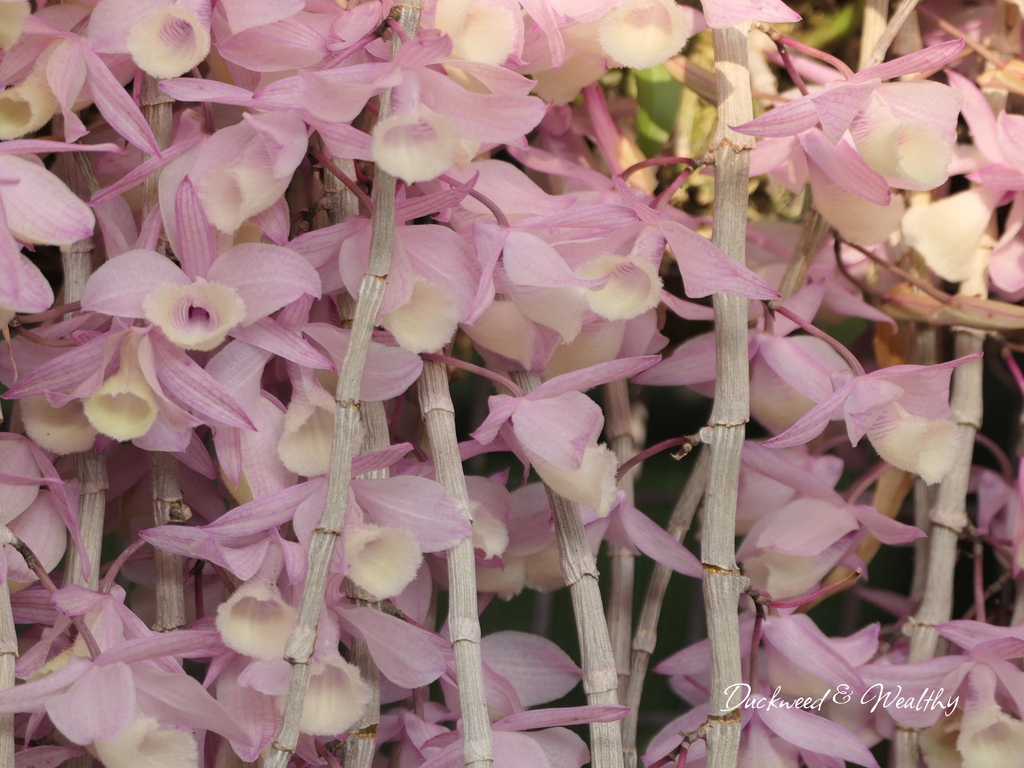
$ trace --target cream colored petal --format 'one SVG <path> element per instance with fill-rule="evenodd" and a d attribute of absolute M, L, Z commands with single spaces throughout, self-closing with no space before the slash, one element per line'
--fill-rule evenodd
<path fill-rule="evenodd" d="M 942 278 L 951 282 L 961 282 L 987 265 L 978 263 L 978 259 L 987 259 L 987 255 L 979 250 L 978 244 L 991 218 L 992 208 L 985 194 L 975 190 L 968 190 L 941 199 L 929 205 L 912 207 L 905 213 L 901 226 L 905 241 L 923 257 L 929 268 Z"/>
<path fill-rule="evenodd" d="M 457 304 L 449 292 L 442 287 L 416 277 L 414 281 L 412 294 L 408 302 L 383 316 L 381 325 L 394 335 L 397 342 L 405 349 L 414 353 L 435 352 L 449 342 L 455 334 L 459 321 Z"/>
<path fill-rule="evenodd" d="M 304 700 L 299 731 L 315 736 L 336 736 L 342 734 L 358 721 L 370 700 L 371 694 L 369 686 L 363 681 L 357 668 L 341 658 L 313 662 L 311 676 Z"/>
<path fill-rule="evenodd" d="M 599 37 L 602 46 L 608 57 L 624 66 L 637 69 L 645 69 L 661 64 L 682 49 L 692 31 L 684 11 L 672 0 L 627 0 L 618 5 L 601 19 Z"/>
<path fill-rule="evenodd" d="M 284 601 L 277 586 L 248 581 L 239 587 L 230 598 L 218 607 L 216 625 L 221 634 L 224 644 L 236 652 L 255 658 L 267 660 L 278 659 L 283 656 L 286 643 L 295 624 L 297 613 L 293 607 Z"/>
<path fill-rule="evenodd" d="M 87 450 L 92 446 L 98 432 L 85 415 L 82 401 L 75 400 L 60 408 L 52 407 L 44 396 L 20 399 L 20 410 L 27 436 L 41 447 L 60 455 L 66 455 Z"/>
<path fill-rule="evenodd" d="M 372 153 L 377 163 L 391 174 L 409 183 L 432 180 L 455 164 L 460 137 L 454 122 L 448 117 L 421 106 L 417 112 L 389 116 L 378 122 L 372 132 Z"/>
<path fill-rule="evenodd" d="M 158 410 L 153 392 L 137 365 L 130 361 L 123 364 L 118 372 L 106 380 L 96 393 L 84 401 L 83 408 L 85 415 L 94 428 L 99 432 L 120 441 L 126 441 L 141 437 L 147 433 L 157 418 Z"/>
<path fill-rule="evenodd" d="M 422 560 L 422 553 L 414 536 L 407 531 L 398 528 L 364 525 L 347 528 L 345 532 L 345 553 L 349 568 L 347 575 L 358 586 L 381 599 L 388 599 L 401 593 L 415 577 Z"/>
<path fill-rule="evenodd" d="M 160 328 L 168 339 L 177 346 L 187 350 L 210 351 L 222 343 L 231 329 L 245 319 L 245 305 L 235 289 L 229 286 L 199 280 L 191 285 L 166 284 L 149 293 L 143 303 L 145 317 Z"/>
<path fill-rule="evenodd" d="M 127 46 L 136 64 L 148 74 L 159 79 L 178 77 L 189 72 L 206 58 L 210 51 L 211 41 L 209 32 L 191 9 L 181 4 L 170 4 L 162 7 L 133 26 L 128 36 Z"/>
<path fill-rule="evenodd" d="M 31 76 L 19 84 L 5 89 L 0 95 L 0 140 L 16 139 L 42 128 L 53 116 L 59 105 L 45 79 L 39 76 Z"/>
<path fill-rule="evenodd" d="M 604 444 L 587 446 L 580 469 L 570 470 L 538 460 L 533 461 L 535 468 L 542 479 L 552 490 L 569 499 L 593 508 L 600 516 L 608 515 L 616 495 L 616 487 L 615 475 L 618 465 L 616 457 Z"/>

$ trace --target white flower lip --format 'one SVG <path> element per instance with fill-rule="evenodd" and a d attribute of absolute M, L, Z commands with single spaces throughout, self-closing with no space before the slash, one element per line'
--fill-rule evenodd
<path fill-rule="evenodd" d="M 224 341 L 229 330 L 244 320 L 246 312 L 244 303 L 235 289 L 228 286 L 199 279 L 193 284 L 184 286 L 171 284 L 161 286 L 147 295 L 143 305 L 145 317 L 159 327 L 171 342 L 186 350 L 207 351 L 212 350 Z"/>
<path fill-rule="evenodd" d="M 396 115 L 391 115 L 378 122 L 372 133 L 372 150 L 374 158 L 383 169 L 409 183 L 432 180 L 455 164 L 460 137 L 454 122 L 449 118 L 420 105 L 417 111 Z"/>
<path fill-rule="evenodd" d="M 84 401 L 83 408 L 85 415 L 96 430 L 119 441 L 127 441 L 141 437 L 147 433 L 157 419 L 158 411 L 154 393 L 136 364 L 123 362 L 118 372 L 106 380 L 96 393 Z"/>
<path fill-rule="evenodd" d="M 662 281 L 653 265 L 625 256 L 606 254 L 586 262 L 575 269 L 576 276 L 590 279 L 608 277 L 603 286 L 589 289 L 586 294 L 587 303 L 591 310 L 609 320 L 626 320 L 634 318 L 659 305 Z"/>
<path fill-rule="evenodd" d="M 345 539 L 345 554 L 349 565 L 348 578 L 365 590 L 383 600 L 400 594 L 416 575 L 423 557 L 418 544 L 411 533 L 402 529 L 384 526 L 365 525 L 346 530 Z"/>
<path fill-rule="evenodd" d="M 216 625 L 225 644 L 233 650 L 251 657 L 268 660 L 282 658 L 286 643 L 294 625 L 297 613 L 294 608 L 285 602 L 276 586 L 250 581 L 239 587 L 228 600 L 218 607 Z"/>
<path fill-rule="evenodd" d="M 639 69 L 646 69 L 662 63 L 682 49 L 691 31 L 683 12 L 672 0 L 628 0 L 607 13 L 601 21 L 599 34 L 601 45 L 608 56 L 624 66 Z"/>
<path fill-rule="evenodd" d="M 211 41 L 210 34 L 193 11 L 184 5 L 171 4 L 162 7 L 133 26 L 127 40 L 128 49 L 135 63 L 149 75 L 162 79 L 177 77 L 190 71 L 207 57 L 210 51 Z"/>
<path fill-rule="evenodd" d="M 382 319 L 382 326 L 394 335 L 396 340 L 405 349 L 414 353 L 433 352 L 441 348 L 454 336 L 458 323 L 458 307 L 454 299 L 445 288 L 415 277 L 411 299 L 403 305 L 388 313 Z"/>
<path fill-rule="evenodd" d="M 0 140 L 16 139 L 38 130 L 50 120 L 58 107 L 58 103 L 44 78 L 37 76 L 31 76 L 21 83 L 0 92 Z"/>

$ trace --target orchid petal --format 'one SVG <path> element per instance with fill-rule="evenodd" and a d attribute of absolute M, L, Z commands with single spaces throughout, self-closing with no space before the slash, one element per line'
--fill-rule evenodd
<path fill-rule="evenodd" d="M 12 235 L 26 242 L 67 245 L 91 235 L 96 222 L 92 211 L 55 175 L 37 163 L 16 155 L 0 155 L 0 178 L 10 177 L 17 180 L 17 184 L 0 184 L 0 199 Z"/>
<path fill-rule="evenodd" d="M 81 48 L 89 74 L 89 82 L 96 105 L 113 128 L 133 145 L 152 155 L 160 154 L 154 135 L 138 107 L 96 53 L 83 43 Z"/>
<path fill-rule="evenodd" d="M 397 476 L 385 479 L 367 479 L 353 480 L 351 484 L 360 506 L 368 518 L 379 525 L 398 528 L 413 533 L 423 553 L 448 549 L 471 534 L 469 519 L 438 483 L 421 477 L 409 476 Z"/>
<path fill-rule="evenodd" d="M 633 506 L 626 503 L 620 509 L 620 519 L 627 534 L 640 551 L 659 563 L 679 573 L 701 579 L 704 571 L 702 564 L 694 555 L 670 534 Z"/>
<path fill-rule="evenodd" d="M 214 261 L 207 274 L 208 280 L 233 287 L 245 303 L 246 311 L 245 325 L 250 325 L 259 319 L 305 295 L 320 298 L 321 289 L 319 276 L 307 260 L 285 248 L 268 244 L 250 243 L 234 247 Z"/>
<path fill-rule="evenodd" d="M 146 250 L 131 250 L 105 263 L 90 276 L 82 296 L 83 309 L 117 317 L 140 318 L 145 316 L 143 303 L 148 293 L 168 284 L 186 286 L 192 281 L 169 259 L 155 252 Z"/>
<path fill-rule="evenodd" d="M 132 671 L 127 664 L 118 662 L 108 666 L 94 665 L 64 693 L 55 696 L 48 701 L 46 707 L 47 712 L 56 727 L 73 742 L 84 745 L 99 741 L 108 741 L 114 739 L 128 727 L 134 718 L 136 705 L 135 688 Z"/>
<path fill-rule="evenodd" d="M 448 664 L 445 657 L 451 652 L 447 643 L 437 636 L 397 618 L 369 608 L 340 605 L 337 614 L 343 626 L 366 642 L 373 658 L 384 675 L 393 683 L 403 688 L 415 689 L 431 683 L 443 674 Z"/>

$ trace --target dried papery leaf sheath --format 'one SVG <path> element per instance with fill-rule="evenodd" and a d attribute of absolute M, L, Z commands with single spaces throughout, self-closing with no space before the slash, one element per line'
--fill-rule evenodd
<path fill-rule="evenodd" d="M 749 379 L 747 353 L 747 300 L 720 293 L 714 295 L 716 350 L 715 400 L 706 439 L 710 463 L 701 558 L 704 565 L 704 591 L 712 665 L 709 717 L 705 734 L 708 768 L 731 768 L 736 765 L 741 727 L 739 711 L 729 709 L 726 690 L 742 682 L 739 641 L 738 599 L 747 584 L 735 561 L 735 517 L 741 454 L 749 412 Z M 747 61 L 747 31 L 745 26 L 713 30 L 719 102 L 718 127 L 715 140 L 715 183 L 713 243 L 738 263 L 744 263 L 748 190 L 749 151 L 754 141 L 729 130 L 729 125 L 739 125 L 753 118 Z"/>
<path fill-rule="evenodd" d="M 455 657 L 460 710 L 462 718 L 463 758 L 466 768 L 488 768 L 494 760 L 489 714 L 485 696 L 480 642 L 481 632 L 477 610 L 477 588 L 474 550 L 472 534 L 448 550 L 449 594 L 448 628 Z M 451 398 L 445 364 L 426 359 L 419 383 L 420 407 L 426 427 L 438 479 L 448 495 L 455 500 L 468 518 L 472 521 L 467 487 L 458 447 L 454 407 Z"/>
<path fill-rule="evenodd" d="M 561 566 L 572 600 L 581 655 L 584 690 L 589 704 L 618 704 L 618 679 L 599 586 L 596 561 L 587 539 L 577 503 L 563 497 L 546 487 L 554 521 Z M 619 723 L 590 723 L 591 755 L 593 768 L 608 768 L 622 764 L 621 729 Z M 527 395 L 541 383 L 535 374 L 521 371 L 512 374 L 513 380 Z"/>
<path fill-rule="evenodd" d="M 298 621 L 286 648 L 285 658 L 292 666 L 282 723 L 267 760 L 267 768 L 285 768 L 297 743 L 302 706 L 311 673 L 310 662 L 315 648 L 318 624 L 327 579 L 329 562 L 344 522 L 355 445 L 360 423 L 360 384 L 375 320 L 382 300 L 393 247 L 396 179 L 378 167 L 375 176 L 371 250 L 367 273 L 363 276 L 358 295 L 349 348 L 339 374 L 328 486 L 325 508 L 310 545 L 308 570 L 299 610 Z M 415 1 L 401 6 L 399 22 L 409 36 L 416 36 L 422 3 Z M 390 104 L 389 92 L 385 91 L 381 98 L 380 115 L 387 116 Z M 393 44 L 393 56 L 401 42 L 396 38 Z"/>

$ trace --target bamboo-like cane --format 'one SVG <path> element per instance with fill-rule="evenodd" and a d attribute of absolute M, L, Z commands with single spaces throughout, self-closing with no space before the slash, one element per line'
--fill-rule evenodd
<path fill-rule="evenodd" d="M 747 584 L 735 562 L 735 518 L 741 455 L 749 413 L 749 378 L 747 354 L 747 300 L 728 294 L 714 294 L 716 349 L 716 375 L 715 398 L 709 426 L 701 431 L 711 456 L 704 516 L 705 524 L 702 546 L 703 584 L 711 659 L 711 687 L 708 719 L 704 732 L 707 745 L 707 768 L 733 768 L 737 762 L 741 725 L 739 710 L 728 708 L 727 689 L 742 682 L 738 613 L 738 601 Z M 747 63 L 747 28 L 743 26 L 713 30 L 717 87 L 719 95 L 718 124 L 715 140 L 715 183 L 713 243 L 734 260 L 744 264 L 748 191 L 749 150 L 754 146 L 753 139 L 733 132 L 729 127 L 752 120 L 752 106 Z"/>
<path fill-rule="evenodd" d="M 609 543 L 607 551 L 609 559 L 610 583 L 607 617 L 609 635 L 611 640 L 619 682 L 619 700 L 624 700 L 627 694 L 630 672 L 630 653 L 635 575 L 635 556 L 627 547 Z M 621 466 L 636 453 L 637 446 L 632 426 L 632 414 L 627 381 L 619 380 L 603 386 L 606 419 L 605 432 L 610 446 Z M 638 467 L 634 467 L 621 478 L 618 485 L 626 494 L 628 503 L 635 504 L 634 482 Z"/>
<path fill-rule="evenodd" d="M 975 436 L 981 425 L 983 410 L 983 360 L 979 358 L 961 365 L 953 372 L 950 405 L 951 417 L 959 426 L 961 450 L 957 463 L 941 483 L 930 516 L 929 555 L 925 588 L 921 605 L 911 621 L 912 632 L 908 662 L 913 663 L 931 659 L 938 649 L 939 637 L 934 625 L 949 621 L 952 615 L 954 573 L 958 540 L 969 521 L 966 501 Z M 1007 3 L 997 0 L 996 17 L 1001 23 L 994 26 L 993 47 L 1009 53 L 1019 52 L 1020 14 L 1011 13 Z M 919 746 L 917 731 L 899 729 L 895 735 L 896 768 L 910 768 L 918 764 Z M 987 253 L 974 261 L 979 266 L 976 272 L 959 286 L 958 295 L 986 298 L 988 294 L 987 269 Z M 984 335 L 974 329 L 955 329 L 955 355 L 959 357 L 983 352 Z M 987 89 L 985 94 L 995 113 L 1005 108 L 1008 93 L 1002 90 Z M 988 228 L 979 245 L 979 249 L 990 252 L 997 239 L 997 222 L 994 214 Z"/>
<path fill-rule="evenodd" d="M 75 475 L 81 484 L 81 491 L 78 514 L 78 525 L 85 552 L 80 552 L 76 543 L 69 534 L 65 567 L 65 584 L 74 584 L 94 590 L 98 589 L 102 539 L 108 482 L 105 456 L 91 448 L 75 455 Z M 64 303 L 68 304 L 79 301 L 92 270 L 94 239 L 90 237 L 61 248 L 64 279 Z M 62 154 L 55 166 L 59 176 L 85 200 L 99 188 L 87 153 L 74 153 L 72 156 Z M 88 580 L 82 576 L 83 555 L 90 565 L 90 574 Z M 79 174 L 75 170 L 76 165 L 84 184 L 84 190 L 78 182 Z"/>
<path fill-rule="evenodd" d="M 360 420 L 360 383 L 376 318 L 383 296 L 392 255 L 395 205 L 395 178 L 379 167 L 376 172 L 370 260 L 359 289 L 349 348 L 339 374 L 327 495 L 324 512 L 316 528 L 310 545 L 309 564 L 296 625 L 286 646 L 285 657 L 292 667 L 281 727 L 268 755 L 265 768 L 285 768 L 297 744 L 302 707 L 311 674 L 310 664 L 316 643 L 317 631 L 328 573 L 329 561 L 338 537 L 343 529 L 353 458 Z M 400 7 L 399 23 L 410 37 L 416 35 L 423 0 L 411 0 Z M 387 116 L 390 106 L 390 91 L 381 95 L 380 115 Z M 393 44 L 395 53 L 401 42 L 396 38 Z"/>
<path fill-rule="evenodd" d="M 346 732 L 340 758 L 345 768 L 370 768 L 376 752 L 376 734 L 380 716 L 380 672 L 365 641 L 354 637 L 350 646 L 348 659 L 359 671 L 361 677 L 371 690 L 371 696 L 361 716 Z M 337 224 L 358 213 L 359 200 L 326 168 L 324 174 L 325 209 L 329 224 Z M 383 402 L 363 403 L 362 414 L 365 433 L 361 446 L 365 454 L 386 447 L 391 441 Z M 382 604 L 372 595 L 346 579 L 345 584 L 346 593 L 355 604 L 380 610 Z M 355 302 L 346 291 L 339 295 L 339 311 L 344 324 L 354 315 Z M 334 164 L 351 177 L 355 176 L 354 161 L 333 157 Z M 363 477 L 384 478 L 389 476 L 389 470 L 385 468 L 367 473 Z"/>
<path fill-rule="evenodd" d="M 646 675 L 657 640 L 657 628 L 672 570 L 659 563 L 655 563 L 644 601 L 633 641 L 628 691 L 623 703 L 631 709 L 623 723 L 623 736 L 625 768 L 636 768 L 638 761 L 636 740 L 639 710 Z M 690 477 L 672 512 L 667 529 L 676 540 L 681 542 L 686 536 L 696 512 L 705 494 L 709 464 L 709 457 L 707 451 L 701 450 L 694 463 Z"/>
<path fill-rule="evenodd" d="M 599 586 L 596 559 L 587 540 L 578 504 L 563 497 L 546 487 L 547 494 L 553 515 L 562 571 L 570 593 L 581 652 L 583 687 L 589 704 L 618 704 L 618 677 Z M 622 749 L 621 728 L 617 723 L 592 723 L 590 727 L 592 768 L 609 768 L 622 765 Z M 532 372 L 512 372 L 513 381 L 526 393 L 533 391 L 541 381 Z"/>
<path fill-rule="evenodd" d="M 18 654 L 18 643 L 11 605 L 8 579 L 5 574 L 0 589 L 0 691 L 15 687 L 15 665 Z M 0 768 L 15 768 L 14 714 L 0 716 Z M 0 424 L 3 424 L 3 415 L 0 411 Z"/>
<path fill-rule="evenodd" d="M 478 610 L 474 547 L 471 534 L 447 551 L 449 582 L 449 606 L 448 627 L 455 658 L 460 708 L 462 716 L 463 757 L 466 768 L 489 768 L 494 760 L 490 723 L 484 688 Z M 451 398 L 445 364 L 426 360 L 419 382 L 420 409 L 425 423 L 438 480 L 448 495 L 455 500 L 472 524 L 472 516 L 466 483 L 458 447 L 454 408 Z"/>
<path fill-rule="evenodd" d="M 178 460 L 170 453 L 152 451 L 149 455 L 150 482 L 152 494 L 154 523 L 158 526 L 187 520 L 192 513 L 183 502 L 179 479 Z M 169 631 L 186 626 L 181 556 L 156 549 L 154 562 L 156 577 L 156 610 L 155 631 Z M 142 112 L 154 135 L 158 147 L 162 150 L 170 146 L 172 128 L 172 99 L 160 91 L 157 79 L 143 74 L 140 104 Z M 144 181 L 142 187 L 144 217 L 159 203 L 159 172 L 154 172 Z"/>

